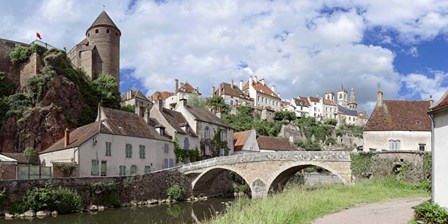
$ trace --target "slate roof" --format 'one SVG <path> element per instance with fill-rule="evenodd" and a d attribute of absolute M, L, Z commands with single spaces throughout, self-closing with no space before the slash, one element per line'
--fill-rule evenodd
<path fill-rule="evenodd" d="M 79 146 L 99 133 L 143 138 L 154 139 L 164 141 L 171 141 L 167 136 L 160 136 L 155 129 L 153 125 L 157 125 L 154 120 L 147 124 L 145 120 L 137 115 L 138 114 L 108 108 L 100 107 L 106 117 L 102 119 L 101 124 L 97 121 L 78 128 L 70 132 L 69 145 L 65 147 L 64 137 L 60 139 L 51 146 L 40 153 L 46 153 Z"/>
<path fill-rule="evenodd" d="M 430 101 L 411 101 L 389 100 L 383 100 L 383 106 L 376 106 L 373 111 L 364 129 L 366 131 L 431 131 L 431 122 L 427 113 L 430 105 Z"/>
<path fill-rule="evenodd" d="M 258 136 L 257 140 L 260 150 L 265 150 L 284 151 L 295 151 L 298 149 L 286 138 L 281 137 L 263 136 Z"/>
<path fill-rule="evenodd" d="M 358 112 L 355 110 L 351 110 L 340 105 L 338 105 L 338 113 L 340 113 L 351 116 L 358 116 Z"/>
<path fill-rule="evenodd" d="M 271 96 L 275 98 L 280 99 L 280 98 L 277 93 L 275 93 L 265 84 L 264 86 L 261 81 L 257 81 L 256 83 L 254 79 L 252 85 L 256 92 Z M 248 81 L 244 84 L 243 89 L 244 90 L 250 89 L 249 88 L 249 81 Z"/>
<path fill-rule="evenodd" d="M 219 88 L 221 88 L 221 95 L 227 95 L 235 97 L 245 98 L 251 100 L 252 100 L 248 95 L 241 90 L 235 84 L 232 89 L 232 85 L 228 83 L 222 82 L 219 86 L 217 90 L 215 90 L 214 95 L 217 96 L 219 95 Z"/>
<path fill-rule="evenodd" d="M 147 97 L 152 101 L 162 100 L 162 101 L 168 98 L 169 97 L 174 95 L 174 93 L 172 92 L 165 91 L 159 92 L 161 91 L 158 91 L 154 92 L 151 96 Z"/>
<path fill-rule="evenodd" d="M 105 11 L 102 11 L 101 13 L 92 24 L 89 28 L 88 30 L 90 30 L 92 28 L 100 26 L 110 26 L 117 29 L 118 30 L 120 35 L 121 35 L 121 32 L 109 16 Z"/>
<path fill-rule="evenodd" d="M 183 115 L 179 112 L 172 110 L 164 108 L 163 107 L 161 112 L 164 117 L 170 125 L 171 126 L 179 133 L 182 134 L 187 134 L 182 127 L 186 126 L 188 124 L 187 121 Z M 196 135 L 190 127 L 189 129 L 189 134 L 193 136 L 197 136 Z"/>
<path fill-rule="evenodd" d="M 209 111 L 200 107 L 192 105 L 187 105 L 186 108 L 196 119 L 197 120 L 209 123 L 214 124 L 225 127 L 230 128 L 232 128 L 229 124 L 224 121 L 216 116 L 216 115 Z"/>
<path fill-rule="evenodd" d="M 251 134 L 251 132 L 254 130 L 249 130 L 241 132 L 236 132 L 233 134 L 234 144 L 234 151 L 241 151 Z"/>
<path fill-rule="evenodd" d="M 433 113 L 439 111 L 446 110 L 448 107 L 448 90 L 437 103 L 430 109 L 429 113 Z"/>

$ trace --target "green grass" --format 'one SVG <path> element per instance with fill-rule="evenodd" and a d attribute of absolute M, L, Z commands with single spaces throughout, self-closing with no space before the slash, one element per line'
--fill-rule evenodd
<path fill-rule="evenodd" d="M 371 179 L 351 186 L 333 185 L 314 187 L 302 187 L 298 186 L 285 191 L 284 193 L 274 195 L 266 200 L 256 200 L 244 199 L 235 201 L 233 206 L 228 211 L 228 212 L 209 221 L 210 224 L 225 224 L 223 223 L 236 224 L 240 223 L 249 224 L 259 224 L 263 223 L 276 224 L 288 224 L 309 223 L 316 218 L 364 203 L 378 202 L 396 198 L 407 197 L 427 196 L 428 194 L 423 186 L 404 183 L 394 179 Z"/>

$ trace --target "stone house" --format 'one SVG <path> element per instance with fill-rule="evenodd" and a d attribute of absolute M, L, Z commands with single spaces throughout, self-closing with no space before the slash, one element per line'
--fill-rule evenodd
<path fill-rule="evenodd" d="M 441 99 L 441 100 L 430 109 L 429 114 L 433 122 L 432 129 L 432 199 L 433 202 L 438 204 L 443 207 L 448 209 L 448 163 L 446 162 L 448 157 L 448 150 L 445 148 L 448 144 L 448 91 Z"/>
<path fill-rule="evenodd" d="M 181 113 L 171 109 L 163 108 L 163 102 L 159 100 L 160 101 L 156 101 L 150 112 L 150 117 L 156 120 L 160 124 L 165 127 L 166 134 L 170 136 L 174 139 L 176 135 L 178 139 L 180 147 L 187 150 L 199 150 L 199 142 L 198 137 L 190 126 L 185 118 Z"/>
<path fill-rule="evenodd" d="M 234 154 L 250 153 L 255 152 L 259 152 L 260 150 L 259 149 L 257 140 L 256 135 L 256 131 L 253 129 L 241 132 L 236 132 L 233 134 L 234 148 Z"/>
<path fill-rule="evenodd" d="M 217 149 L 214 140 L 215 136 L 222 142 L 226 143 L 228 151 L 227 155 L 233 154 L 234 147 L 233 146 L 233 131 L 232 127 L 214 114 L 207 110 L 197 106 L 187 104 L 187 99 L 181 99 L 177 105 L 175 110 L 181 113 L 185 118 L 189 126 L 198 137 L 199 142 L 200 146 L 200 156 L 204 158 L 226 155 L 226 150 L 223 148 Z"/>
<path fill-rule="evenodd" d="M 257 138 L 257 142 L 259 147 L 259 151 L 262 152 L 267 152 L 286 151 L 297 151 L 298 149 L 290 142 L 288 138 L 281 137 L 265 136 L 260 136 Z"/>
<path fill-rule="evenodd" d="M 66 130 L 64 138 L 60 139 L 47 149 L 39 153 L 39 158 L 42 164 L 52 167 L 56 164 L 75 162 L 77 166 L 78 173 L 73 176 L 82 177 L 119 176 L 144 174 L 151 171 L 175 166 L 175 156 L 171 139 L 164 134 L 164 128 L 160 126 L 154 128 L 154 122 L 146 117 L 146 120 L 133 113 L 101 107 L 99 107 L 99 115 L 96 121 L 71 131 Z"/>
<path fill-rule="evenodd" d="M 121 95 L 121 104 L 124 105 L 131 105 L 135 107 L 135 113 L 141 117 L 144 117 L 144 115 L 147 109 L 152 107 L 153 103 L 139 90 L 128 90 L 127 92 Z"/>
<path fill-rule="evenodd" d="M 381 90 L 378 90 L 377 97 L 377 103 L 370 118 L 365 126 L 363 135 L 364 141 L 363 151 L 384 151 L 407 150 L 415 150 L 424 151 L 431 150 L 431 122 L 427 113 L 430 106 L 430 101 L 412 101 L 390 100 L 383 100 L 383 94 Z"/>
<path fill-rule="evenodd" d="M 173 95 L 168 97 L 164 100 L 164 107 L 170 109 L 174 109 L 181 99 L 185 99 L 189 100 L 193 97 L 200 97 L 201 93 L 199 91 L 199 87 L 195 88 L 190 84 L 188 82 L 182 83 L 181 82 L 179 86 L 179 82 L 176 78 L 175 81 L 175 91 Z"/>

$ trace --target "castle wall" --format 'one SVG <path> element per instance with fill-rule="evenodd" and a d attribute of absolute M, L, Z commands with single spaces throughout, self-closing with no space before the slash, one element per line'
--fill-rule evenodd
<path fill-rule="evenodd" d="M 28 79 L 38 74 L 42 73 L 43 64 L 41 58 L 35 53 L 33 53 L 30 57 L 28 61 L 21 64 L 19 70 L 20 87 L 24 87 L 26 84 Z"/>
<path fill-rule="evenodd" d="M 91 46 L 95 46 L 96 51 L 97 55 L 93 55 L 93 69 L 92 78 L 96 78 L 100 74 L 111 74 L 117 81 L 119 84 L 120 79 L 119 75 L 120 69 L 119 65 L 120 61 L 119 59 L 120 55 L 120 34 L 118 30 L 114 28 L 107 26 L 102 27 L 93 27 L 87 31 L 87 37 Z"/>

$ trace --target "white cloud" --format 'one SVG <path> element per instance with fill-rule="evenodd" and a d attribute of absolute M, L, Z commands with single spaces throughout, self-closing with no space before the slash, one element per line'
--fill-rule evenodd
<path fill-rule="evenodd" d="M 404 2 L 400 0 L 352 1 L 316 1 L 312 0 L 294 1 L 273 1 L 257 0 L 251 1 L 223 0 L 198 1 L 174 0 L 159 4 L 154 1 L 137 1 L 130 11 L 128 7 L 129 1 L 107 0 L 105 9 L 122 31 L 121 44 L 121 68 L 129 68 L 135 71 L 132 75 L 144 85 L 147 91 L 173 89 L 175 78 L 192 83 L 208 95 L 210 87 L 224 81 L 247 79 L 248 73 L 240 67 L 241 62 L 245 63 L 261 78 L 266 78 L 269 85 L 276 84 L 277 89 L 285 99 L 297 95 L 311 95 L 322 94 L 329 89 L 337 90 L 342 83 L 346 88 L 355 87 L 360 107 L 369 112 L 376 99 L 376 84 L 380 83 L 387 99 L 396 98 L 402 85 L 407 87 L 432 81 L 423 74 L 412 74 L 401 79 L 394 67 L 394 52 L 378 46 L 362 45 L 366 30 L 379 26 L 381 31 L 392 30 L 398 33 L 398 38 L 385 34 L 379 42 L 393 44 L 402 41 L 415 44 L 409 50 L 410 55 L 418 55 L 418 41 L 428 40 L 447 31 L 448 19 L 445 12 L 448 8 L 447 2 L 418 0 Z M 102 2 L 69 0 L 28 1 L 22 0 L 14 1 L 0 0 L 0 13 L 0 37 L 27 42 L 35 40 L 35 32 L 40 32 L 46 41 L 53 45 L 69 49 L 84 38 L 85 31 L 102 10 Z M 427 95 L 422 89 L 412 94 L 423 97 Z M 320 13 L 325 6 L 328 12 Z"/>
<path fill-rule="evenodd" d="M 447 90 L 446 86 L 447 84 L 448 73 L 446 73 L 439 71 L 432 71 L 432 77 L 429 77 L 426 75 L 416 73 L 412 73 L 402 77 L 402 81 L 405 87 L 408 91 L 407 96 L 408 98 L 415 97 L 425 100 L 428 100 L 431 95 L 435 102 L 439 100 Z"/>

